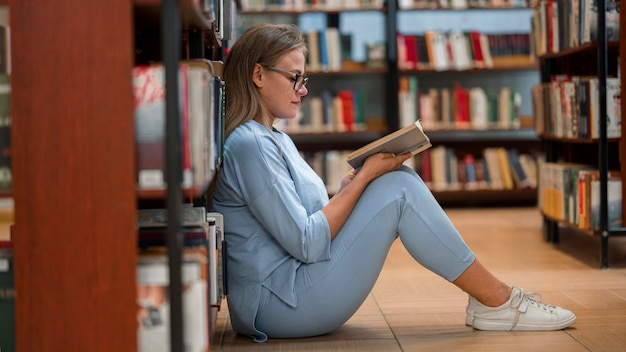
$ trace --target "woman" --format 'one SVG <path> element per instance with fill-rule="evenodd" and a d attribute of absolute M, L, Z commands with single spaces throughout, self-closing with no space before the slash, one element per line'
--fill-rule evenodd
<path fill-rule="evenodd" d="M 466 324 L 482 330 L 558 330 L 573 324 L 576 318 L 570 311 L 545 304 L 519 289 L 503 283 L 486 270 L 467 246 L 419 176 L 401 164 L 411 156 L 382 153 L 371 156 L 354 176 L 346 177 L 339 192 L 329 200 L 324 183 L 301 157 L 291 139 L 271 126 L 280 119 L 293 119 L 307 91 L 305 71 L 306 46 L 301 32 L 293 25 L 262 24 L 249 28 L 231 48 L 224 68 L 227 102 L 226 109 L 224 162 L 213 192 L 213 210 L 223 214 L 228 250 L 229 311 L 234 330 L 261 342 L 269 338 L 294 338 L 324 334 L 342 325 L 354 314 L 370 292 L 379 274 L 392 243 L 398 236 L 415 260 L 469 294 Z"/>

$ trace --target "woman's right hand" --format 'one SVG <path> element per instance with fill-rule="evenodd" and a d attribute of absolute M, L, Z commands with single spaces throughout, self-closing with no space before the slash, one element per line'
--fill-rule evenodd
<path fill-rule="evenodd" d="M 383 175 L 391 171 L 398 170 L 405 161 L 412 157 L 411 153 L 407 153 L 400 155 L 396 155 L 392 153 L 378 153 L 367 158 L 358 173 L 356 177 L 365 177 L 370 182 Z"/>

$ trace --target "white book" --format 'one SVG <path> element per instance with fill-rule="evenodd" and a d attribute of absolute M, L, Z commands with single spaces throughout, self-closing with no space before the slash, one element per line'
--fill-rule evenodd
<path fill-rule="evenodd" d="M 620 78 L 608 77 L 606 80 L 606 100 L 607 138 L 617 138 L 621 136 L 621 101 Z M 596 77 L 590 79 L 590 92 L 591 112 L 590 116 L 591 124 L 591 138 L 600 138 L 599 94 L 599 79 Z"/>
<path fill-rule="evenodd" d="M 469 90 L 470 108 L 470 124 L 473 129 L 486 129 L 488 126 L 488 105 L 486 92 L 480 87 L 476 87 Z"/>
<path fill-rule="evenodd" d="M 489 40 L 487 35 L 481 33 L 479 37 L 480 46 L 483 57 L 484 66 L 487 68 L 493 68 L 493 61 L 490 50 Z"/>
<path fill-rule="evenodd" d="M 445 146 L 437 146 L 430 151 L 431 157 L 431 167 L 432 181 L 431 186 L 432 190 L 437 191 L 442 191 L 447 189 L 448 187 L 446 176 L 446 171 L 447 167 L 446 156 L 447 151 Z"/>
<path fill-rule="evenodd" d="M 169 351 L 170 315 L 170 303 L 167 293 L 169 282 L 169 266 L 165 255 L 148 256 L 140 255 L 138 259 L 137 272 L 137 304 L 139 308 L 137 312 L 138 326 L 137 332 L 138 350 L 142 352 L 164 352 Z M 202 279 L 201 266 L 207 264 L 185 259 L 181 266 L 181 273 L 184 286 L 182 296 L 183 316 L 185 328 L 183 339 L 187 351 L 201 352 L 206 350 L 209 344 L 208 330 L 209 331 L 206 281 Z"/>
<path fill-rule="evenodd" d="M 454 68 L 459 71 L 464 70 L 470 69 L 472 66 L 472 60 L 470 59 L 470 55 L 468 51 L 468 47 L 466 42 L 466 38 L 464 34 L 458 31 L 452 31 L 448 36 L 448 40 L 450 44 L 452 52 L 453 62 Z"/>
<path fill-rule="evenodd" d="M 398 130 L 364 146 L 348 154 L 348 162 L 352 167 L 357 168 L 361 167 L 365 160 L 370 156 L 377 153 L 384 152 L 393 153 L 397 155 L 408 153 L 415 155 L 432 146 L 430 140 L 423 131 L 422 127 L 419 121 L 415 121 L 417 122 Z"/>

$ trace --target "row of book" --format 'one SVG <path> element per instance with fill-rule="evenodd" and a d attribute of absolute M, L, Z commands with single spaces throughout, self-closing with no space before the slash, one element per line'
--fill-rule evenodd
<path fill-rule="evenodd" d="M 455 30 L 447 32 L 443 32 L 435 30 L 429 30 L 422 34 L 397 34 L 398 66 L 401 70 L 465 70 L 477 68 L 493 68 L 493 57 L 510 56 L 525 56 L 530 58 L 530 37 L 528 33 L 509 33 L 487 34 L 476 31 L 469 31 L 463 32 Z"/>
<path fill-rule="evenodd" d="M 522 7 L 528 7 L 532 1 L 529 0 L 399 0 L 398 5 L 400 9 L 435 9 L 439 8 L 446 9 L 456 9 L 479 8 L 488 8 L 492 7 L 499 8 Z"/>
<path fill-rule="evenodd" d="M 343 62 L 351 60 L 351 42 L 352 38 L 350 34 L 340 33 L 339 29 L 334 27 L 329 27 L 324 30 L 320 31 L 311 30 L 305 34 L 305 39 L 310 52 L 307 57 L 306 66 L 308 72 L 333 72 L 340 71 L 343 66 Z"/>
<path fill-rule="evenodd" d="M 212 309 L 219 309 L 221 299 L 227 292 L 226 276 L 224 263 L 226 251 L 223 228 L 223 216 L 218 213 L 208 213 L 204 207 L 197 207 L 190 204 L 184 204 L 181 209 L 181 219 L 183 242 L 183 251 L 181 268 L 182 282 L 182 314 L 185 328 L 183 339 L 187 351 L 208 351 L 211 337 L 214 331 L 212 324 Z M 138 239 L 139 251 L 137 268 L 138 344 L 140 351 L 169 351 L 170 318 L 169 314 L 170 304 L 168 295 L 169 277 L 169 268 L 167 252 L 167 228 L 168 224 L 167 209 L 138 209 Z"/>
<path fill-rule="evenodd" d="M 414 76 L 401 76 L 400 81 L 400 90 L 398 96 L 399 101 L 400 127 L 411 124 L 419 117 L 422 125 L 426 130 L 447 129 L 490 129 L 494 128 L 503 129 L 519 128 L 520 124 L 519 111 L 522 102 L 521 94 L 510 87 L 501 87 L 498 92 L 489 91 L 480 87 L 466 88 L 457 83 L 453 87 L 439 89 L 433 88 L 419 89 L 418 84 L 418 78 Z"/>
<path fill-rule="evenodd" d="M 262 11 L 266 10 L 283 11 L 291 11 L 295 10 L 299 11 L 310 10 L 332 10 L 355 9 L 381 9 L 385 0 L 241 0 L 241 6 L 244 11 Z"/>
<path fill-rule="evenodd" d="M 296 10 L 332 10 L 355 9 L 381 9 L 384 4 L 384 0 L 241 0 L 241 6 L 244 11 L 275 10 L 285 11 Z M 529 7 L 531 0 L 399 0 L 398 5 L 400 9 L 434 9 L 438 8 L 449 9 L 484 8 L 494 7 L 498 8 L 523 7 Z"/>
<path fill-rule="evenodd" d="M 182 61 L 179 66 L 179 93 L 180 97 L 182 136 L 181 144 L 183 173 L 182 188 L 204 187 L 214 175 L 221 161 L 223 141 L 224 83 L 221 77 L 222 62 L 202 60 Z M 165 168 L 166 161 L 165 154 L 166 131 L 165 112 L 165 69 L 163 64 L 153 64 L 134 67 L 132 72 L 137 162 L 137 189 L 164 189 L 167 183 Z"/>
<path fill-rule="evenodd" d="M 409 160 L 404 164 L 417 171 L 428 186 L 434 191 L 485 190 L 506 190 L 530 188 L 536 188 L 538 184 L 537 167 L 537 157 L 529 153 L 521 153 L 516 149 L 508 149 L 501 147 L 495 147 L 485 148 L 481 155 L 473 155 L 445 146 L 436 146 L 422 152 Z M 339 189 L 342 179 L 351 169 L 350 165 L 346 162 L 349 151 L 343 151 L 333 150 L 302 155 L 325 182 L 329 194 L 333 194 Z"/>
<path fill-rule="evenodd" d="M 473 155 L 445 146 L 437 146 L 422 154 L 417 169 L 424 180 L 433 191 L 482 190 L 511 190 L 537 187 L 537 160 L 533 155 L 526 153 L 521 153 L 516 149 L 507 149 L 503 147 L 490 147 L 484 149 L 482 155 Z"/>
<path fill-rule="evenodd" d="M 550 135 L 561 138 L 586 138 L 596 139 L 600 137 L 599 88 L 599 77 L 563 76 L 555 76 L 551 82 L 538 84 L 532 87 L 532 95 L 535 120 L 535 128 L 538 134 Z M 606 77 L 606 102 L 607 138 L 621 138 L 621 86 L 620 79 L 615 77 Z"/>
<path fill-rule="evenodd" d="M 291 133 L 309 133 L 332 132 L 350 132 L 362 130 L 366 129 L 366 97 L 363 91 L 343 89 L 335 91 L 327 90 L 321 91 L 318 96 L 308 96 L 303 101 L 300 109 L 295 119 L 284 119 L 280 121 L 278 127 L 282 130 Z"/>
<path fill-rule="evenodd" d="M 590 230 L 600 230 L 600 177 L 599 170 L 592 166 L 574 163 L 555 163 L 541 162 L 539 166 L 539 206 L 544 214 L 556 220 L 566 222 L 581 229 Z M 622 227 L 622 179 L 619 171 L 610 170 L 607 176 L 608 218 L 608 228 Z"/>
<path fill-rule="evenodd" d="M 534 52 L 540 55 L 559 52 L 565 49 L 576 47 L 583 44 L 597 40 L 598 18 L 598 0 L 540 0 L 534 9 L 531 24 L 534 47 Z M 606 13 L 606 37 L 608 41 L 619 41 L 620 25 L 619 26 L 620 6 L 619 0 L 608 0 L 605 5 Z"/>

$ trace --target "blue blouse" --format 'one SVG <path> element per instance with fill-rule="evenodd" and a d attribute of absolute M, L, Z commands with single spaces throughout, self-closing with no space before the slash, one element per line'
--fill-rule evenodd
<path fill-rule="evenodd" d="M 289 306 L 296 307 L 298 303 L 294 288 L 297 269 L 304 263 L 312 263 L 330 259 L 330 231 L 327 219 L 321 210 L 329 201 L 324 183 L 300 155 L 292 140 L 285 134 L 276 130 L 271 131 L 256 121 L 249 121 L 235 129 L 225 142 L 223 165 L 219 173 L 213 196 L 213 211 L 222 213 L 224 217 L 225 238 L 228 245 L 228 302 L 232 325 L 235 331 L 250 336 L 257 341 L 265 341 L 267 336 L 255 328 L 255 319 L 260 301 L 261 287 L 265 287 Z"/>

